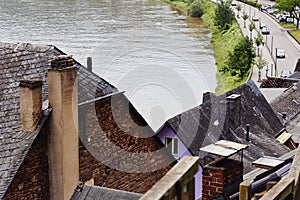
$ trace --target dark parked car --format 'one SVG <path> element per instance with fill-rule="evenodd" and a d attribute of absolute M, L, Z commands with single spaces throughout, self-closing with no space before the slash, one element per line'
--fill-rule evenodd
<path fill-rule="evenodd" d="M 260 22 L 259 26 L 260 28 L 261 29 L 267 25 L 265 24 Z"/>

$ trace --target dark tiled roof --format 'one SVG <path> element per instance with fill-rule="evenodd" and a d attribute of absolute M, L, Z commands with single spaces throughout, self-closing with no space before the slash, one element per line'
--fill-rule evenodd
<path fill-rule="evenodd" d="M 293 84 L 294 83 L 300 81 L 296 79 L 283 78 L 269 77 L 267 79 L 263 79 L 262 84 L 261 82 L 260 88 L 287 88 L 292 86 Z"/>
<path fill-rule="evenodd" d="M 246 172 L 252 169 L 251 162 L 262 156 L 266 155 L 278 157 L 289 151 L 286 147 L 275 140 L 275 135 L 280 132 L 283 128 L 282 124 L 255 84 L 251 81 L 248 82 L 222 95 L 217 97 L 211 94 L 211 101 L 207 101 L 200 105 L 188 111 L 169 119 L 166 124 L 174 130 L 193 154 L 202 157 L 204 156 L 199 150 L 200 148 L 217 141 L 223 139 L 245 144 L 250 146 L 244 151 L 245 171 Z M 241 125 L 234 130 L 230 129 L 229 132 L 226 128 L 226 97 L 227 97 L 233 94 L 237 94 L 241 95 Z M 246 124 L 250 124 L 250 136 L 251 142 L 247 142 L 245 135 Z"/>
<path fill-rule="evenodd" d="M 47 99 L 47 69 L 49 66 L 50 59 L 54 56 L 63 54 L 60 50 L 53 46 L 42 46 L 27 44 L 20 44 L 0 43 L 0 199 L 2 199 L 16 172 L 21 164 L 37 134 L 38 134 L 38 130 L 32 133 L 28 136 L 21 131 L 20 120 L 20 112 L 19 108 L 20 104 L 19 89 L 19 82 L 21 79 L 36 78 L 42 79 L 43 83 L 43 100 Z M 104 80 L 92 73 L 87 71 L 83 66 L 76 62 L 76 65 L 79 69 L 78 77 L 79 97 L 79 102 L 83 102 L 108 93 L 115 91 L 116 89 Z"/>
<path fill-rule="evenodd" d="M 300 79 L 300 71 L 295 71 L 291 76 L 290 74 L 289 78 L 296 79 Z"/>
<path fill-rule="evenodd" d="M 295 69 L 294 71 L 297 72 L 297 71 L 300 72 L 300 59 L 298 59 L 296 64 Z"/>
<path fill-rule="evenodd" d="M 273 109 L 278 115 L 282 122 L 285 124 L 291 120 L 299 114 L 300 110 L 300 83 L 297 83 L 288 89 L 283 93 L 272 101 L 270 105 L 271 105 Z"/>
<path fill-rule="evenodd" d="M 75 190 L 71 198 L 71 200 L 84 200 L 88 199 L 93 200 L 135 200 L 139 199 L 142 195 L 137 193 L 128 192 L 120 190 L 111 189 L 102 187 L 87 185 L 79 185 Z"/>

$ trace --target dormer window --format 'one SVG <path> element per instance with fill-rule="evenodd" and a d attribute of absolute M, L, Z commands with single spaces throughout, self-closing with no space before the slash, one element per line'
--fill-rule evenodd
<path fill-rule="evenodd" d="M 169 137 L 165 137 L 165 145 L 170 152 L 174 157 L 178 157 L 179 148 L 178 145 L 178 139 L 176 138 Z"/>

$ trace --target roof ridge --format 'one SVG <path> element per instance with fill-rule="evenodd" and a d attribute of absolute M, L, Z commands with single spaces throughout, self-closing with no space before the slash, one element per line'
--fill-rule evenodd
<path fill-rule="evenodd" d="M 0 42 L 0 49 L 5 49 L 5 50 L 9 49 L 15 51 L 30 51 L 35 52 L 42 53 L 50 51 L 52 51 L 54 47 L 54 45 L 35 44 L 27 43 L 18 43 L 20 42 L 14 43 Z"/>

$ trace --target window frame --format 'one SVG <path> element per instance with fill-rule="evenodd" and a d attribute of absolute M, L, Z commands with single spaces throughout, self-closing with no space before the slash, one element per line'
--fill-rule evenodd
<path fill-rule="evenodd" d="M 178 138 L 174 137 L 170 137 L 166 136 L 165 139 L 165 145 L 167 149 L 169 145 L 171 145 L 171 149 L 170 147 L 171 152 L 170 152 L 174 157 L 178 158 L 179 154 L 179 143 Z M 174 151 L 177 150 L 177 152 Z M 175 146 L 176 144 L 176 148 Z"/>

